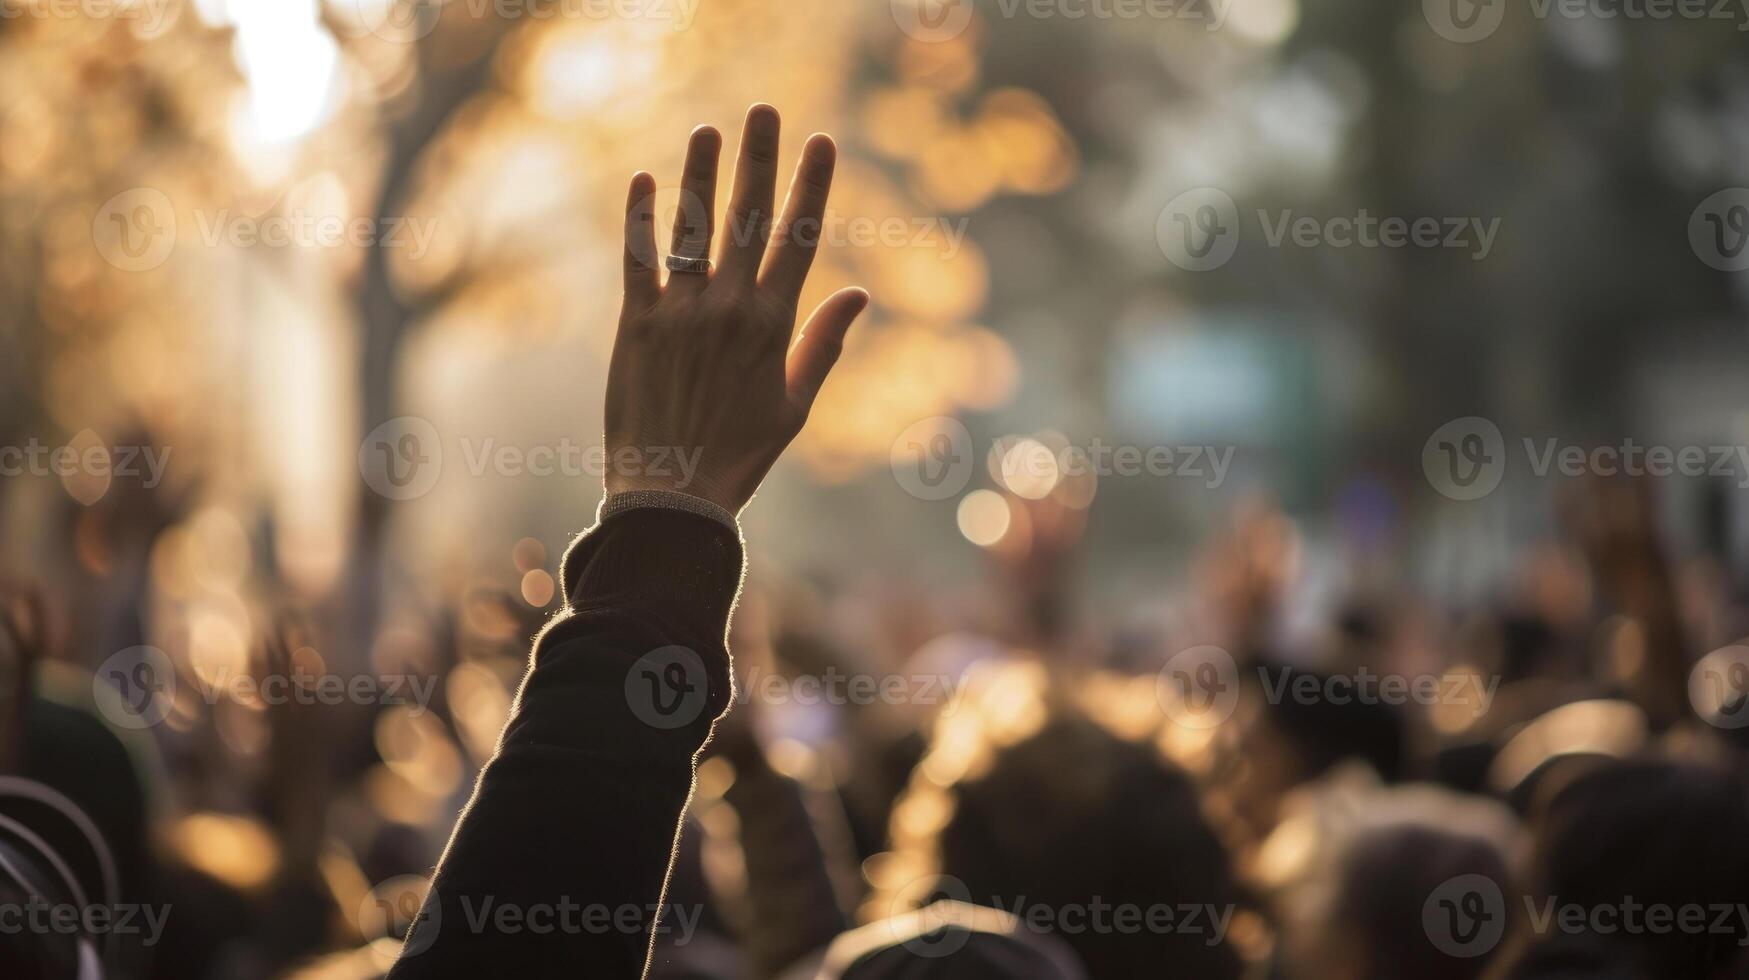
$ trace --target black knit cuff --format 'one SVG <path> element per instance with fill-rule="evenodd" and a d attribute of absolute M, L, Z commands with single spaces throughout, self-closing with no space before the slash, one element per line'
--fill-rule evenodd
<path fill-rule="evenodd" d="M 736 530 L 713 518 L 688 511 L 648 506 L 609 514 L 575 541 L 564 558 L 561 573 L 568 607 L 623 607 L 659 612 L 693 633 L 714 638 L 720 643 L 740 587 L 744 563 L 743 545 Z"/>
<path fill-rule="evenodd" d="M 631 510 L 653 508 L 678 510 L 712 519 L 740 535 L 740 528 L 735 514 L 717 504 L 702 498 L 676 491 L 652 490 L 637 490 L 607 494 L 598 508 L 597 522 Z"/>

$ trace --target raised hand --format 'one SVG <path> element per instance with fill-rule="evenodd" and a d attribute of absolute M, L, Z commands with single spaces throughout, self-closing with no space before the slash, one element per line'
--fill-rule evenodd
<path fill-rule="evenodd" d="M 675 269 L 664 286 L 658 267 L 654 222 L 655 181 L 647 172 L 633 176 L 627 204 L 624 302 L 608 380 L 606 406 L 607 491 L 664 490 L 689 494 L 738 513 L 800 428 L 841 350 L 844 336 L 870 298 L 862 288 L 838 290 L 813 311 L 792 346 L 799 298 L 818 244 L 836 157 L 835 143 L 822 133 L 809 138 L 793 179 L 781 220 L 772 223 L 780 124 L 775 108 L 754 105 L 746 118 L 725 229 L 717 228 L 714 207 L 721 136 L 707 125 L 693 130 L 688 147 L 669 267 L 708 257 L 714 240 L 719 246 L 715 270 L 693 261 L 691 271 Z"/>

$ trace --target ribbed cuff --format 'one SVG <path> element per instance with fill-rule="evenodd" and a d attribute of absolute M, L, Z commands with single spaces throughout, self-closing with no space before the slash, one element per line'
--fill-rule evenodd
<path fill-rule="evenodd" d="M 728 617 L 739 591 L 745 563 L 739 535 L 706 517 L 672 508 L 641 508 L 616 515 L 594 526 L 574 541 L 560 565 L 566 605 L 573 609 L 599 608 L 658 609 L 676 624 L 676 635 L 690 637 L 685 643 L 721 643 Z"/>
<path fill-rule="evenodd" d="M 678 510 L 709 518 L 723 525 L 740 537 L 741 530 L 735 515 L 723 507 L 705 499 L 676 491 L 654 490 L 636 490 L 608 494 L 603 499 L 597 513 L 598 523 L 618 514 L 633 510 L 649 508 Z"/>

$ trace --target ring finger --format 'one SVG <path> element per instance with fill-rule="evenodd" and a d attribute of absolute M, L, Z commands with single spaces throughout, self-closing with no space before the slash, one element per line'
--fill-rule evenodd
<path fill-rule="evenodd" d="M 681 186 L 681 194 L 672 234 L 671 256 L 692 259 L 709 258 L 714 230 L 714 204 L 721 136 L 713 127 L 701 125 L 693 130 L 688 145 Z M 701 286 L 709 277 L 696 273 L 670 272 L 670 286 L 691 281 Z"/>

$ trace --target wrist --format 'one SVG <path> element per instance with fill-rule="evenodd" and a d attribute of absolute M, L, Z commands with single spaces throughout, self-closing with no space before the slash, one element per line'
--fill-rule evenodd
<path fill-rule="evenodd" d="M 649 492 L 680 495 L 697 499 L 737 516 L 752 496 L 751 492 L 741 493 L 717 481 L 698 474 L 682 476 L 652 476 L 644 474 L 617 474 L 610 471 L 604 481 L 604 492 L 610 497 L 633 493 Z"/>
<path fill-rule="evenodd" d="M 608 489 L 597 511 L 597 521 L 600 522 L 629 511 L 643 509 L 675 510 L 693 514 L 713 520 L 739 535 L 740 529 L 736 513 L 708 499 L 672 489 L 634 489 L 616 490 Z"/>

